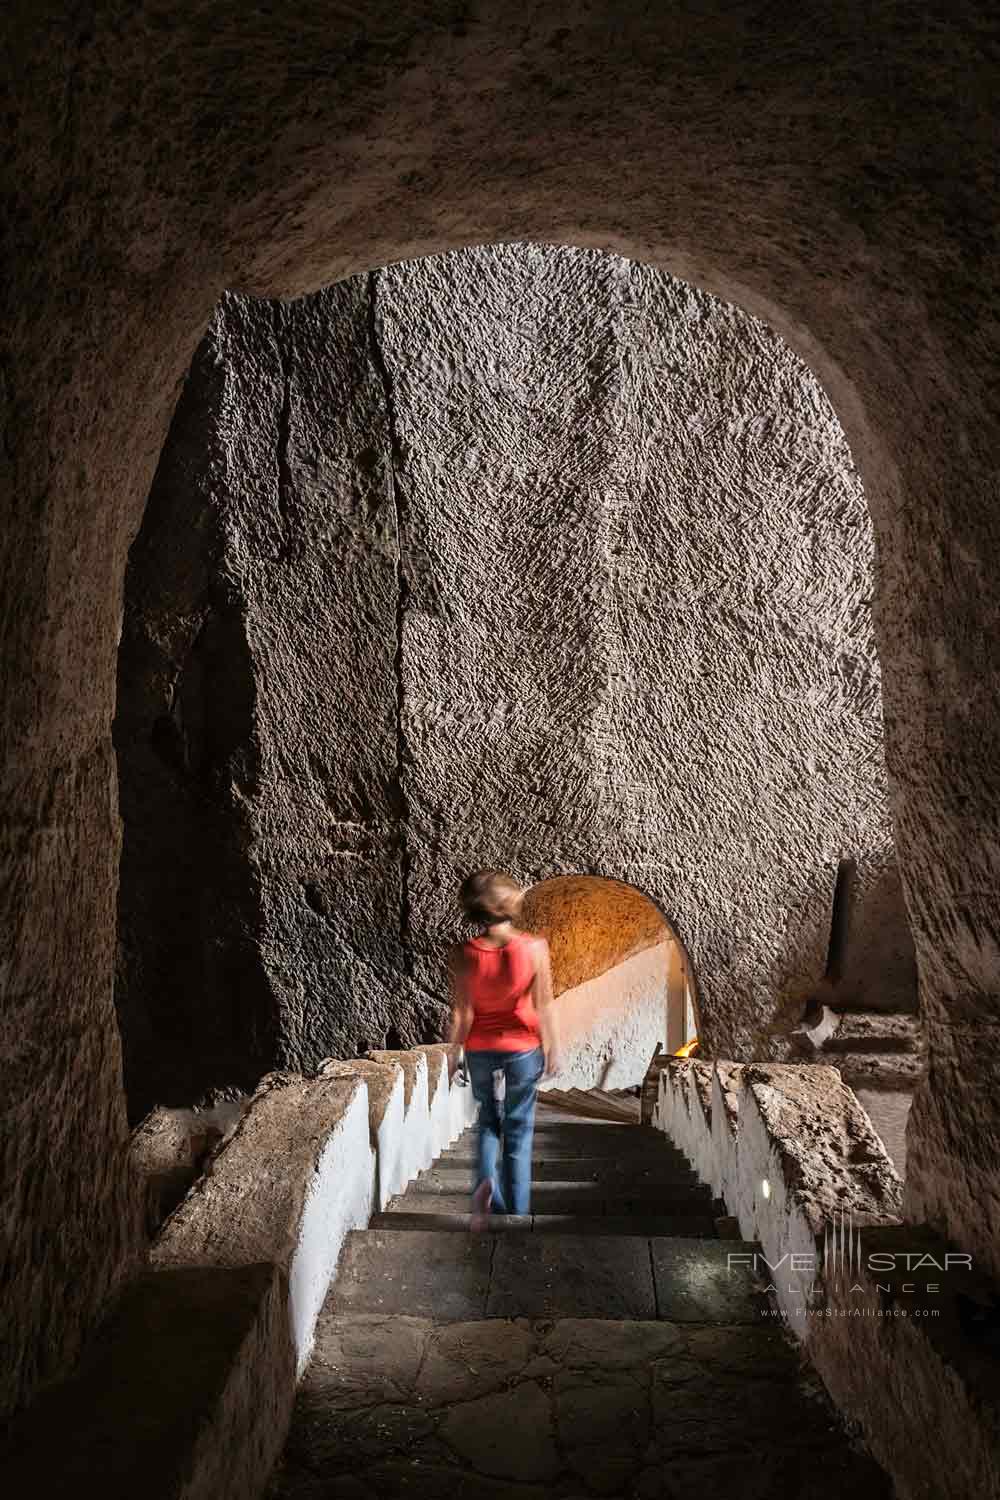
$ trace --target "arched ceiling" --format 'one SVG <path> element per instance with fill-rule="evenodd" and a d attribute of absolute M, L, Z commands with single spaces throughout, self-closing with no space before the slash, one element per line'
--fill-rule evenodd
<path fill-rule="evenodd" d="M 670 926 L 656 906 L 636 888 L 607 878 L 576 875 L 552 878 L 533 886 L 525 898 L 524 925 L 547 938 L 550 946 L 555 995 L 560 994 L 611 969 L 629 957 L 673 936 Z"/>

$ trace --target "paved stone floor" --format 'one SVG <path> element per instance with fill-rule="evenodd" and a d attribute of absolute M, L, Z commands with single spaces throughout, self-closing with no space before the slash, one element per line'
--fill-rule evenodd
<path fill-rule="evenodd" d="M 443 1500 L 603 1496 L 626 1500 L 700 1500 L 709 1488 L 735 1500 L 891 1500 L 891 1484 L 854 1444 L 759 1293 L 744 1274 L 730 1274 L 725 1256 L 740 1243 L 713 1238 L 712 1205 L 670 1143 L 643 1128 L 556 1120 L 541 1114 L 536 1140 L 538 1179 L 533 1208 L 546 1181 L 570 1196 L 484 1235 L 469 1235 L 465 1213 L 472 1166 L 470 1138 L 459 1143 L 364 1232 L 351 1236 L 317 1330 L 315 1352 L 301 1386 L 283 1464 L 272 1485 L 271 1500 L 388 1500 L 400 1496 Z"/>

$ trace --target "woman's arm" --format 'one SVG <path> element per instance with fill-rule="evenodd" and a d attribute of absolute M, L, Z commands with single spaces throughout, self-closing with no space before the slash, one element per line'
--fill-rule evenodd
<path fill-rule="evenodd" d="M 461 949 L 456 946 L 451 951 L 449 958 L 449 983 L 452 1005 L 452 1010 L 447 1040 L 452 1044 L 463 1045 L 472 1025 L 474 1017 L 473 1008 L 466 995 L 461 960 Z"/>
<path fill-rule="evenodd" d="M 545 1062 L 545 1076 L 552 1076 L 560 1071 L 561 1066 L 560 1043 L 557 1012 L 554 1001 L 550 957 L 548 943 L 543 937 L 535 940 L 535 976 L 533 984 L 533 999 L 539 1019 Z"/>

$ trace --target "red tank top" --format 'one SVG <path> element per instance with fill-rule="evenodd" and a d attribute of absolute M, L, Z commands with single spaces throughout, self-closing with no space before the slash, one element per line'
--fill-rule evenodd
<path fill-rule="evenodd" d="M 462 946 L 465 991 L 474 1011 L 473 1023 L 465 1042 L 466 1051 L 528 1052 L 539 1046 L 541 1039 L 540 1026 L 531 993 L 535 970 L 532 938 L 526 934 L 518 934 L 502 947 L 493 947 L 476 938 Z"/>

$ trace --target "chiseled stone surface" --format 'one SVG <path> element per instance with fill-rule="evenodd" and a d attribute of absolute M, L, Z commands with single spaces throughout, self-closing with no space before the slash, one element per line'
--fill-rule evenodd
<path fill-rule="evenodd" d="M 910 1053 L 922 1051 L 923 1035 L 919 1019 L 915 1016 L 902 1013 L 881 1014 L 877 1012 L 849 1011 L 840 1012 L 835 1032 L 825 1040 L 825 1050 L 829 1053 L 860 1050 L 887 1052 L 897 1050 Z M 835 1059 L 831 1057 L 830 1062 L 836 1065 Z"/>
<path fill-rule="evenodd" d="M 641 891 L 632 886 L 604 879 L 577 875 L 569 875 L 536 883 L 528 892 L 524 906 L 525 924 L 548 938 L 554 991 L 557 995 L 615 967 L 630 956 L 663 941 L 670 931 L 662 912 Z"/>
<path fill-rule="evenodd" d="M 552 932 L 557 987 L 570 990 L 666 935 L 665 912 L 690 950 L 706 1042 L 724 1054 L 758 1053 L 774 1006 L 822 972 L 837 859 L 850 848 L 871 885 L 892 872 L 878 669 L 868 609 L 873 541 L 864 498 L 840 425 L 810 372 L 774 333 L 742 312 L 652 269 L 588 250 L 510 244 L 398 265 L 284 307 L 227 297 L 199 354 L 130 564 L 120 690 L 126 840 L 120 1008 L 136 1069 L 153 1033 L 170 1052 L 177 963 L 187 976 L 181 1003 L 208 1014 L 202 1073 L 222 1065 L 228 1044 L 238 1078 L 258 1059 L 306 1069 L 328 1055 L 411 1044 L 441 1034 L 446 944 L 456 935 L 455 890 L 469 867 L 494 863 L 539 886 L 528 917 Z M 197 901 L 198 849 L 211 896 L 211 928 L 180 911 L 158 920 L 167 868 L 185 862 L 184 902 Z M 255 968 L 244 1038 L 220 1035 L 238 965 Z M 616 878 L 565 890 L 544 879 L 584 869 Z M 205 423 L 202 473 L 192 428 L 197 403 Z M 214 818 L 193 829 L 183 822 L 209 798 Z M 638 1042 L 644 1067 L 663 1023 Z"/>
<path fill-rule="evenodd" d="M 328 1059 L 320 1066 L 319 1076 L 343 1079 L 361 1079 L 365 1084 L 368 1096 L 370 1132 L 373 1146 L 390 1100 L 398 1087 L 403 1083 L 405 1100 L 405 1076 L 402 1063 L 397 1059 L 384 1058 L 379 1060 L 371 1059 L 354 1059 L 350 1060 Z"/>
<path fill-rule="evenodd" d="M 849 1210 L 857 1223 L 888 1221 L 900 1214 L 902 1188 L 900 1179 L 865 1111 L 834 1068 L 815 1065 L 746 1065 L 742 1074 L 741 1120 L 753 1101 L 768 1141 L 778 1157 L 787 1193 L 817 1236 L 839 1215 Z"/>
<path fill-rule="evenodd" d="M 860 1238 L 861 1253 L 852 1271 L 832 1277 L 828 1295 L 837 1316 L 822 1319 L 811 1335 L 809 1352 L 835 1402 L 849 1420 L 862 1421 L 871 1451 L 892 1470 L 902 1495 L 918 1500 L 1000 1494 L 1000 1394 L 996 1342 L 996 1284 L 977 1267 L 948 1261 L 950 1245 L 921 1226 L 903 1225 L 863 1229 Z"/>

